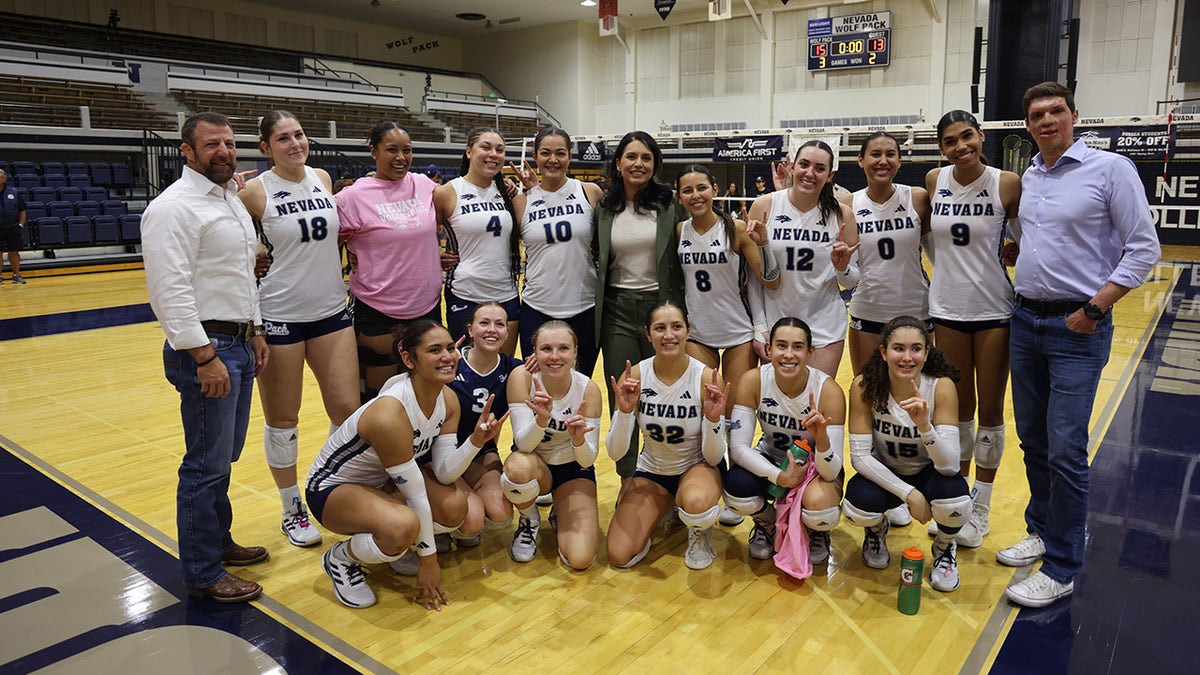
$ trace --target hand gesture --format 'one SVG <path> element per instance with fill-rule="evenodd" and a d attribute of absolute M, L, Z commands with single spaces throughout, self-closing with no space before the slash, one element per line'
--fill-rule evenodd
<path fill-rule="evenodd" d="M 528 355 L 524 362 L 524 366 L 527 372 L 531 374 L 537 373 L 540 369 L 540 363 L 535 352 L 535 354 Z"/>
<path fill-rule="evenodd" d="M 515 199 L 518 194 L 520 193 L 521 189 L 516 180 L 510 177 L 506 177 L 504 180 L 504 184 L 506 188 L 507 193 L 510 200 Z"/>
<path fill-rule="evenodd" d="M 538 184 L 538 177 L 536 172 L 528 165 L 527 161 L 522 160 L 522 164 L 519 168 L 510 161 L 508 164 L 509 168 L 514 172 L 521 184 L 525 189 L 529 189 Z"/>
<path fill-rule="evenodd" d="M 703 388 L 702 406 L 704 415 L 707 420 L 716 423 L 724 413 L 731 386 L 729 382 L 722 385 L 721 379 L 716 369 L 712 369 L 712 383 L 704 383 Z"/>
<path fill-rule="evenodd" d="M 551 397 L 543 388 L 539 380 L 532 377 L 534 392 L 531 397 L 526 403 L 535 414 L 538 426 L 543 428 L 547 426 L 550 420 L 553 401 Z"/>
<path fill-rule="evenodd" d="M 485 443 L 498 437 L 504 422 L 508 416 L 507 411 L 499 420 L 490 412 L 495 396 L 490 394 L 479 417 L 479 422 L 469 438 L 476 447 L 482 447 Z"/>
<path fill-rule="evenodd" d="M 918 383 L 920 375 L 919 374 L 910 381 L 912 388 L 912 395 L 899 402 L 900 407 L 906 412 L 919 429 L 927 429 L 929 426 L 929 408 L 928 403 L 921 394 Z"/>
<path fill-rule="evenodd" d="M 258 169 L 253 169 L 240 172 L 235 172 L 232 177 L 232 179 L 235 183 L 238 192 L 245 189 L 247 180 L 253 177 L 258 173 Z"/>
<path fill-rule="evenodd" d="M 833 245 L 831 253 L 831 259 L 834 266 L 838 271 L 844 271 L 849 265 L 852 254 L 858 250 L 861 245 L 861 241 L 852 246 L 848 246 L 843 239 L 846 223 L 840 223 L 837 237 Z"/>
<path fill-rule="evenodd" d="M 450 604 L 441 585 L 441 578 L 440 569 L 435 555 L 421 557 L 417 573 L 417 581 L 413 599 L 415 603 L 425 608 L 440 611 L 442 606 Z"/>
<path fill-rule="evenodd" d="M 461 349 L 463 345 L 467 339 L 467 335 L 464 334 L 457 339 L 454 345 L 454 351 L 459 352 L 461 358 Z"/>
<path fill-rule="evenodd" d="M 627 360 L 622 378 L 620 382 L 615 378 L 610 376 L 611 384 L 616 405 L 618 409 L 625 413 L 631 413 L 635 410 L 640 394 L 640 380 L 633 379 L 631 362 Z"/>
<path fill-rule="evenodd" d="M 813 435 L 818 444 L 825 444 L 829 443 L 827 433 L 828 420 L 818 409 L 816 403 L 814 394 L 810 391 L 809 400 L 810 413 L 802 420 L 803 427 Z"/>
<path fill-rule="evenodd" d="M 905 501 L 909 508 L 911 516 L 923 524 L 928 523 L 932 518 L 931 508 L 925 496 L 919 490 L 913 489 L 909 494 Z"/>
<path fill-rule="evenodd" d="M 756 246 L 766 246 L 769 242 L 769 236 L 765 222 L 755 219 L 751 219 L 746 222 L 746 233 Z"/>
<path fill-rule="evenodd" d="M 776 480 L 776 484 L 781 487 L 790 489 L 799 486 L 807 474 L 807 467 L 796 463 L 789 447 L 785 453 L 785 464 Z"/>
<path fill-rule="evenodd" d="M 575 414 L 566 421 L 566 425 L 574 446 L 579 447 L 585 445 L 585 435 L 596 428 L 589 425 L 584 417 L 580 414 Z"/>
<path fill-rule="evenodd" d="M 786 157 L 778 163 L 772 162 L 771 166 L 773 183 L 776 190 L 780 190 L 785 189 L 791 186 L 792 180 L 793 163 L 790 157 Z"/>

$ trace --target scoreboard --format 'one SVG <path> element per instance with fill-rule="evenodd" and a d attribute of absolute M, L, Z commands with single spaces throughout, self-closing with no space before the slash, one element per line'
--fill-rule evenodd
<path fill-rule="evenodd" d="M 808 21 L 808 71 L 820 71 L 853 68 L 886 66 L 890 64 L 890 50 L 891 44 L 890 25 L 891 11 L 884 11 L 812 20 Z"/>

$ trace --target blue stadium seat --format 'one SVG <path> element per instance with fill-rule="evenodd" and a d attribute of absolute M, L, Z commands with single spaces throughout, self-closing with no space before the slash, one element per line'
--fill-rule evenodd
<path fill-rule="evenodd" d="M 34 222 L 39 218 L 47 216 L 48 212 L 46 204 L 39 201 L 26 201 L 26 214 L 27 222 Z"/>
<path fill-rule="evenodd" d="M 120 239 L 120 230 L 118 217 L 114 215 L 100 215 L 92 218 L 96 242 L 118 242 Z"/>
<path fill-rule="evenodd" d="M 29 190 L 29 199 L 33 201 L 44 202 L 49 202 L 57 200 L 58 198 L 57 190 L 50 187 L 36 187 Z"/>
<path fill-rule="evenodd" d="M 27 249 L 31 248 L 31 231 L 32 227 L 27 222 L 27 226 L 21 229 L 21 239 L 22 243 L 21 245 L 22 249 Z"/>
<path fill-rule="evenodd" d="M 94 185 L 107 186 L 112 184 L 112 172 L 109 162 L 91 162 L 89 166 L 91 178 Z"/>
<path fill-rule="evenodd" d="M 64 219 L 69 217 L 75 215 L 74 208 L 74 203 L 66 201 L 53 201 L 48 204 L 48 210 L 49 216 Z"/>
<path fill-rule="evenodd" d="M 84 192 L 85 199 L 101 202 L 108 200 L 108 196 L 107 189 L 103 187 L 87 187 Z"/>
<path fill-rule="evenodd" d="M 69 185 L 67 177 L 60 174 L 56 175 L 54 174 L 43 176 L 42 182 L 45 187 L 57 188 L 61 188 Z"/>
<path fill-rule="evenodd" d="M 26 174 L 37 174 L 37 167 L 34 162 L 26 161 L 12 161 L 12 172 L 17 175 Z"/>
<path fill-rule="evenodd" d="M 42 177 L 32 173 L 27 173 L 25 174 L 15 174 L 16 182 L 17 186 L 31 189 L 35 187 L 42 187 Z"/>
<path fill-rule="evenodd" d="M 59 162 L 43 162 L 41 165 L 41 172 L 44 176 L 49 175 L 65 175 L 65 168 L 63 163 Z"/>
<path fill-rule="evenodd" d="M 67 175 L 88 175 L 88 164 L 84 162 L 67 162 L 65 165 Z"/>
<path fill-rule="evenodd" d="M 72 244 L 85 244 L 92 243 L 94 239 L 92 228 L 91 218 L 86 216 L 71 216 L 65 220 L 67 239 L 67 243 Z"/>
<path fill-rule="evenodd" d="M 125 242 L 140 242 L 140 223 L 141 219 L 140 215 L 134 214 L 120 216 L 121 230 L 121 240 Z"/>
<path fill-rule="evenodd" d="M 63 244 L 65 241 L 63 222 L 61 218 L 52 216 L 39 218 L 36 222 L 37 237 L 36 235 L 37 246 L 42 247 L 46 247 Z"/>
<path fill-rule="evenodd" d="M 132 185 L 131 173 L 130 168 L 127 164 L 121 163 L 113 163 L 112 168 L 111 185 L 122 187 L 128 187 Z"/>
<path fill-rule="evenodd" d="M 125 202 L 118 200 L 106 200 L 101 202 L 101 209 L 103 214 L 106 215 L 117 216 L 117 217 L 126 215 L 127 211 Z"/>
<path fill-rule="evenodd" d="M 58 199 L 62 201 L 76 202 L 83 199 L 83 190 L 75 187 L 60 187 L 58 190 Z"/>
<path fill-rule="evenodd" d="M 91 187 L 92 183 L 90 177 L 84 174 L 71 174 L 68 178 L 68 184 L 73 187 L 77 187 L 83 189 Z"/>
<path fill-rule="evenodd" d="M 76 202 L 76 213 L 80 216 L 85 216 L 90 218 L 96 216 L 101 215 L 101 208 L 99 203 L 94 201 L 85 200 Z"/>
<path fill-rule="evenodd" d="M 6 161 L 0 160 L 0 170 L 4 171 L 6 175 L 11 175 L 12 173 L 11 165 Z"/>
<path fill-rule="evenodd" d="M 18 196 L 22 199 L 27 202 L 31 200 L 30 192 L 28 188 L 21 187 L 17 187 L 13 189 L 15 189 Z"/>

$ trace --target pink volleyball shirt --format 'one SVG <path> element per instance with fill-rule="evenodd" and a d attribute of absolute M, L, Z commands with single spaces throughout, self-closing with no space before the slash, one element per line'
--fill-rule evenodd
<path fill-rule="evenodd" d="M 427 313 L 440 301 L 441 272 L 432 194 L 436 186 L 427 176 L 409 172 L 402 180 L 392 181 L 364 177 L 337 194 L 337 206 L 341 235 L 347 237 L 348 248 L 357 258 L 357 266 L 349 278 L 352 295 L 390 317 L 409 320 Z"/>

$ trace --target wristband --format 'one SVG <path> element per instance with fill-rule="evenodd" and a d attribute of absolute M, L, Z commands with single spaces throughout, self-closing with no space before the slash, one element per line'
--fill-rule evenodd
<path fill-rule="evenodd" d="M 197 362 L 196 366 L 197 368 L 202 367 L 210 363 L 218 357 L 217 353 L 214 349 L 214 354 L 207 359 L 201 362 Z"/>

